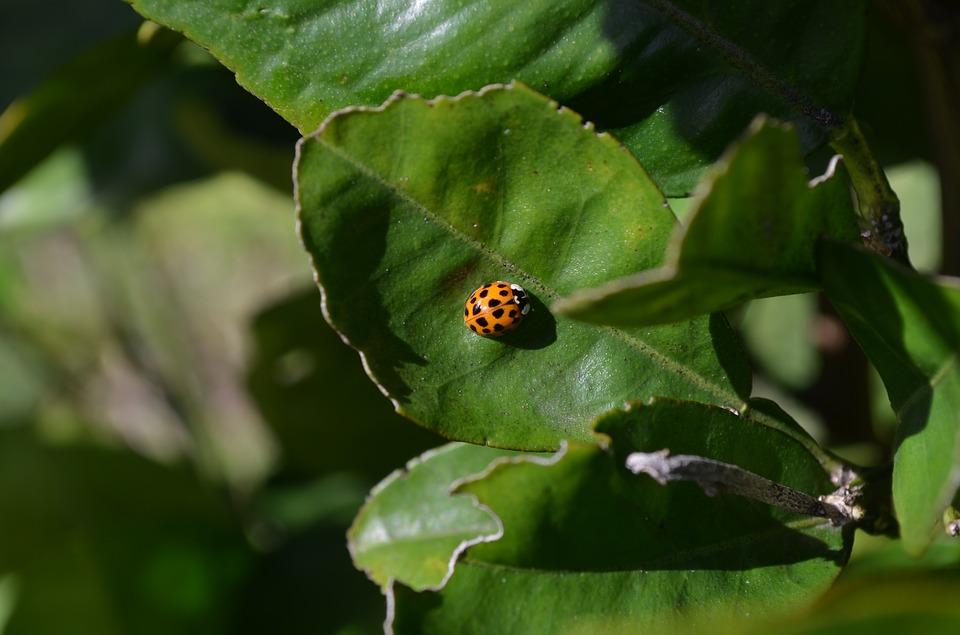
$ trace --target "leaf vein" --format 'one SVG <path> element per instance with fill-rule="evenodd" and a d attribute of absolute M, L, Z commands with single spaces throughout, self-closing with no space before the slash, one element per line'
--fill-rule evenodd
<path fill-rule="evenodd" d="M 450 236 L 475 250 L 490 260 L 511 272 L 544 296 L 555 301 L 561 295 L 537 277 L 522 269 L 515 263 L 505 258 L 443 219 L 403 190 L 363 163 L 353 157 L 334 144 L 323 138 L 322 134 L 317 134 L 312 138 L 327 150 L 388 191 L 396 197 L 421 213 L 436 226 L 447 232 Z M 728 391 L 700 374 L 695 372 L 647 343 L 621 330 L 610 327 L 584 324 L 584 328 L 591 328 L 597 331 L 605 332 L 626 343 L 636 350 L 650 357 L 659 365 L 667 368 L 693 385 L 709 393 L 727 405 L 742 406 L 741 401 L 733 391 Z"/>

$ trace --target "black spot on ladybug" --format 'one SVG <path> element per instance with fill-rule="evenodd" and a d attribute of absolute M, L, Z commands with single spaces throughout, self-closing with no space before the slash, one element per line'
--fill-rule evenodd
<path fill-rule="evenodd" d="M 498 319 L 502 316 L 504 312 L 504 308 L 498 308 L 492 312 L 493 317 Z"/>
<path fill-rule="evenodd" d="M 509 291 L 505 289 L 503 291 L 502 289 L 499 293 L 500 296 L 505 297 L 509 295 Z"/>
<path fill-rule="evenodd" d="M 476 302 L 476 296 L 474 295 L 470 297 L 469 303 L 471 303 L 472 304 Z"/>
<path fill-rule="evenodd" d="M 501 301 L 497 299 L 491 299 L 488 303 L 489 308 L 490 307 L 495 307 L 501 304 Z"/>
<path fill-rule="evenodd" d="M 476 320 L 478 324 L 482 327 L 484 327 L 488 326 L 488 322 L 485 317 L 481 317 Z"/>
<path fill-rule="evenodd" d="M 502 331 L 504 329 L 503 325 L 498 323 L 494 325 L 494 330 L 500 332 L 498 331 Z"/>
<path fill-rule="evenodd" d="M 472 314 L 475 315 L 479 314 L 481 309 L 479 305 L 480 304 L 475 304 L 473 308 Z"/>
<path fill-rule="evenodd" d="M 487 296 L 488 292 L 486 288 L 483 288 L 485 289 L 481 291 L 479 295 L 480 298 L 484 298 Z"/>
<path fill-rule="evenodd" d="M 502 283 L 500 283 L 496 285 L 498 286 L 496 287 L 503 289 L 504 287 L 505 289 L 507 285 Z"/>
<path fill-rule="evenodd" d="M 477 330 L 476 326 L 471 324 L 470 326 L 469 324 L 469 328 L 475 333 L 477 332 Z"/>
<path fill-rule="evenodd" d="M 492 331 L 488 328 L 484 328 L 483 331 L 483 333 L 488 334 Z"/>
<path fill-rule="evenodd" d="M 511 310 L 509 314 L 509 317 L 514 318 L 512 317 L 516 317 L 517 313 L 517 311 L 515 310 Z"/>
<path fill-rule="evenodd" d="M 464 316 L 468 316 L 469 314 L 469 309 L 465 307 L 464 312 Z"/>

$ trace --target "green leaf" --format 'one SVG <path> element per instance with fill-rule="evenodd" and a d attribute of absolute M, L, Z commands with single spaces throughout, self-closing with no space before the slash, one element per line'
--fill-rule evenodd
<path fill-rule="evenodd" d="M 553 466 L 524 463 L 496 466 L 487 477 L 469 483 L 457 490 L 473 494 L 499 517 L 505 530 L 500 540 L 469 547 L 440 593 L 417 593 L 395 584 L 396 633 L 455 633 L 457 624 L 470 624 L 475 632 L 568 632 L 573 625 L 598 628 L 619 618 L 629 620 L 634 632 L 677 619 L 711 619 L 727 613 L 763 615 L 805 604 L 828 586 L 846 560 L 849 548 L 841 530 L 820 519 L 804 518 L 728 494 L 709 498 L 691 482 L 661 486 L 651 479 L 628 474 L 622 463 L 629 451 L 664 449 L 734 462 L 752 471 L 816 495 L 833 489 L 818 461 L 800 444 L 781 433 L 747 421 L 720 408 L 659 399 L 650 405 L 635 405 L 600 418 L 597 428 L 612 439 L 613 458 L 595 447 L 573 447 Z"/>
<path fill-rule="evenodd" d="M 67 147 L 53 154 L 32 169 L 30 173 L 0 194 L 0 237 L 6 234 L 18 232 L 28 233 L 32 231 L 47 229 L 60 223 L 68 222 L 91 210 L 91 186 L 82 155 L 76 148 Z"/>
<path fill-rule="evenodd" d="M 496 516 L 480 506 L 469 496 L 451 496 L 451 492 L 459 483 L 486 470 L 497 461 L 526 456 L 508 451 L 454 443 L 427 452 L 408 463 L 405 470 L 397 470 L 374 488 L 369 499 L 357 516 L 348 533 L 349 546 L 356 566 L 364 570 L 376 582 L 386 588 L 395 579 L 417 590 L 441 588 L 452 572 L 455 560 L 468 545 L 500 538 L 503 528 Z"/>
<path fill-rule="evenodd" d="M 670 194 L 688 192 L 700 174 L 759 111 L 796 119 L 804 99 L 843 112 L 848 108 L 858 74 L 863 26 L 863 2 L 796 1 L 772 3 L 755 0 L 717 9 L 693 1 L 645 3 L 574 0 L 511 1 L 399 0 L 375 6 L 361 0 L 340 1 L 267 0 L 252 4 L 243 0 L 129 0 L 140 14 L 183 33 L 206 48 L 238 75 L 237 80 L 306 134 L 334 110 L 355 104 L 376 105 L 398 88 L 431 96 L 458 93 L 490 83 L 519 79 L 580 110 L 585 116 L 619 135 Z M 820 134 L 807 122 L 806 148 L 815 144 Z M 685 9 L 697 24 L 683 19 Z"/>
<path fill-rule="evenodd" d="M 857 229 L 845 177 L 828 170 L 827 179 L 808 184 L 797 135 L 791 128 L 758 117 L 745 138 L 732 147 L 703 184 L 691 218 L 674 236 L 667 264 L 656 270 L 637 273 L 595 288 L 579 291 L 555 304 L 555 310 L 580 320 L 596 323 L 629 326 L 669 323 L 725 309 L 748 299 L 799 293 L 818 288 L 814 247 L 823 234 L 856 241 Z"/>
<path fill-rule="evenodd" d="M 99 44 L 50 76 L 28 95 L 13 102 L 0 115 L 0 192 L 6 189 L 60 146 L 76 139 L 106 119 L 137 93 L 141 86 L 164 69 L 180 37 L 167 30 L 153 30 L 141 30 L 141 34 L 129 34 Z"/>
<path fill-rule="evenodd" d="M 922 552 L 930 540 L 942 513 L 957 491 L 960 471 L 960 369 L 956 363 L 960 347 L 960 286 L 955 279 L 930 279 L 884 259 L 847 246 L 828 243 L 823 250 L 821 264 L 826 292 L 846 324 L 879 372 L 899 421 L 893 472 L 893 499 L 905 547 L 912 553 Z"/>
<path fill-rule="evenodd" d="M 746 308 L 740 327 L 746 347 L 768 375 L 791 389 L 804 389 L 811 385 L 819 376 L 821 360 L 813 338 L 817 311 L 817 296 L 813 294 L 796 294 L 755 300 Z"/>
<path fill-rule="evenodd" d="M 675 221 L 657 189 L 633 158 L 609 137 L 586 130 L 577 116 L 519 84 L 432 101 L 398 97 L 376 111 L 348 110 L 329 120 L 322 130 L 302 142 L 296 172 L 302 236 L 313 258 L 329 321 L 363 356 L 369 373 L 402 414 L 451 439 L 525 450 L 555 449 L 563 438 L 591 441 L 590 419 L 626 400 L 660 395 L 714 402 L 740 410 L 749 391 L 749 374 L 727 324 L 718 317 L 644 330 L 617 330 L 589 325 L 552 315 L 545 305 L 575 289 L 656 265 Z M 521 284 L 531 293 L 533 310 L 516 332 L 495 340 L 476 336 L 462 324 L 464 301 L 476 287 L 498 278 Z"/>
<path fill-rule="evenodd" d="M 939 175 L 936 169 L 927 162 L 915 161 L 894 166 L 885 170 L 892 188 L 901 202 L 901 216 L 908 241 L 910 260 L 916 270 L 927 273 L 935 273 L 939 268 L 942 258 L 942 243 L 943 233 L 940 195 L 941 191 Z"/>

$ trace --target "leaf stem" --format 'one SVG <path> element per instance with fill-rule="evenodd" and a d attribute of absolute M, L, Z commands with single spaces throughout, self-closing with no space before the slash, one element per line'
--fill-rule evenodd
<path fill-rule="evenodd" d="M 627 469 L 636 474 L 647 474 L 662 485 L 670 481 L 692 481 L 698 484 L 709 497 L 719 492 L 728 492 L 801 514 L 829 519 L 836 527 L 863 518 L 863 510 L 855 503 L 856 493 L 846 486 L 842 486 L 832 494 L 816 498 L 803 492 L 770 480 L 732 464 L 692 455 L 671 455 L 667 449 L 650 453 L 636 452 L 628 455 L 625 462 Z"/>

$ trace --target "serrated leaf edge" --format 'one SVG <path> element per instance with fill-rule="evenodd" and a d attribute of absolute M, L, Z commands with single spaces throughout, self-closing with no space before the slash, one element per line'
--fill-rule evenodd
<path fill-rule="evenodd" d="M 446 574 L 437 585 L 423 588 L 421 591 L 439 592 L 444 588 L 454 572 L 457 561 L 468 548 L 474 545 L 496 541 L 503 537 L 504 527 L 500 518 L 490 507 L 484 504 L 473 494 L 457 492 L 460 488 L 470 483 L 483 480 L 502 466 L 529 463 L 546 467 L 556 464 L 567 454 L 568 444 L 563 440 L 559 449 L 549 456 L 521 455 L 511 457 L 505 456 L 496 457 L 480 472 L 462 477 L 452 482 L 448 489 L 448 494 L 468 497 L 474 507 L 488 514 L 497 523 L 498 531 L 494 534 L 484 535 L 463 541 L 454 549 L 449 560 Z M 368 500 L 382 489 L 417 465 L 452 448 L 467 444 L 456 442 L 432 449 L 409 461 L 405 467 L 396 470 L 371 490 Z M 386 602 L 386 614 L 383 626 L 385 635 L 393 635 L 393 624 L 395 612 L 394 578 L 389 578 L 382 588 Z M 351 546 L 351 558 L 353 553 Z"/>
<path fill-rule="evenodd" d="M 365 372 L 381 392 L 391 403 L 397 413 L 406 416 L 403 407 L 389 392 L 373 373 L 365 353 L 354 345 L 339 329 L 332 319 L 328 309 L 326 292 L 320 280 L 319 268 L 304 239 L 302 214 L 303 208 L 300 198 L 299 169 L 303 146 L 310 140 L 319 140 L 328 125 L 338 117 L 356 113 L 373 113 L 382 112 L 403 99 L 417 99 L 427 104 L 458 101 L 470 98 L 479 98 L 490 92 L 501 90 L 523 90 L 544 99 L 547 106 L 554 109 L 558 115 L 575 118 L 584 129 L 628 156 L 634 164 L 651 182 L 655 184 L 645 169 L 632 153 L 606 132 L 595 133 L 593 123 L 583 121 L 579 114 L 542 95 L 517 80 L 506 84 L 498 83 L 488 85 L 476 91 L 464 91 L 453 97 L 443 95 L 428 99 L 398 90 L 380 106 L 352 106 L 331 113 L 314 132 L 300 139 L 296 146 L 292 172 L 295 206 L 295 229 L 311 263 L 314 281 L 321 293 L 321 308 L 325 319 L 338 335 L 343 342 L 358 352 Z M 736 401 L 739 410 L 747 405 L 734 392 L 730 393 L 705 377 L 691 371 L 666 354 L 617 328 L 600 325 L 592 325 L 599 330 L 605 331 L 653 359 L 663 366 L 671 368 L 679 375 L 725 403 Z M 495 259 L 507 269 L 514 269 L 545 297 L 559 298 L 559 294 L 545 285 L 542 281 L 502 258 Z M 483 254 L 487 251 L 480 244 L 477 249 Z M 422 209 L 426 213 L 433 217 L 433 211 Z M 663 205 L 668 206 L 667 200 L 663 197 Z M 417 201 L 410 200 L 412 204 L 420 205 Z"/>
<path fill-rule="evenodd" d="M 685 223 L 678 226 L 668 242 L 664 258 L 664 264 L 657 268 L 630 274 L 597 286 L 579 290 L 555 302 L 550 308 L 560 314 L 569 315 L 582 307 L 604 299 L 625 289 L 671 281 L 680 274 L 679 262 L 687 233 L 713 189 L 716 181 L 727 174 L 735 156 L 746 141 L 768 127 L 789 131 L 794 129 L 793 124 L 775 119 L 759 113 L 752 121 L 740 138 L 731 144 L 696 186 L 692 197 L 693 201 Z M 833 179 L 842 156 L 837 154 L 832 156 L 823 174 L 807 180 L 807 187 L 812 190 Z"/>

